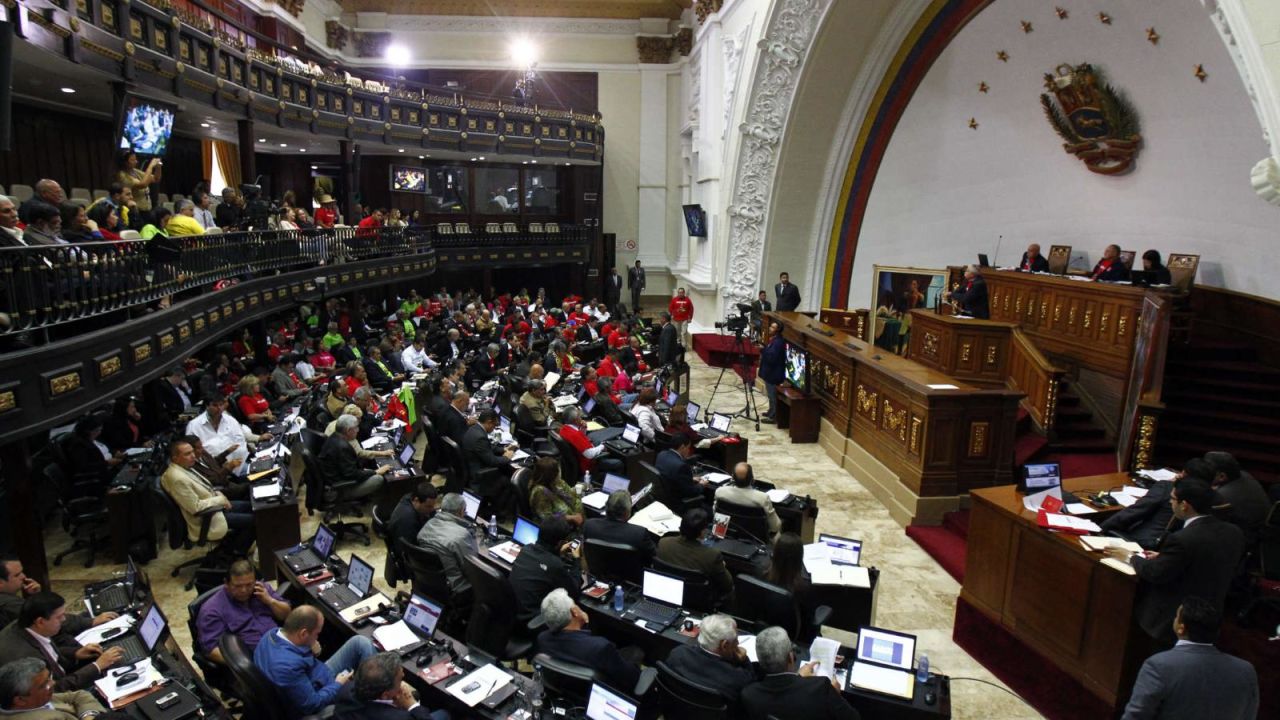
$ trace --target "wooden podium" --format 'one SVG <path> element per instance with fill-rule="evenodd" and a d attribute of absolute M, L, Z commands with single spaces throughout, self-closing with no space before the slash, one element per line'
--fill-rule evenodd
<path fill-rule="evenodd" d="M 777 428 L 788 429 L 792 443 L 815 443 L 819 440 L 821 405 L 820 400 L 789 387 L 778 387 Z"/>

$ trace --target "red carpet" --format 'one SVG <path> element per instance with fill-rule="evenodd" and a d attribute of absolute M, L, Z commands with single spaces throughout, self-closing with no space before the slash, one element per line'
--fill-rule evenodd
<path fill-rule="evenodd" d="M 722 368 L 732 367 L 737 375 L 749 383 L 754 382 L 759 356 L 759 349 L 747 338 L 740 344 L 736 343 L 735 335 L 723 335 L 708 333 L 699 333 L 692 336 L 693 350 L 704 363 L 711 367 Z M 738 362 L 740 355 L 745 355 L 746 365 Z"/>
<path fill-rule="evenodd" d="M 986 668 L 1050 720 L 1097 720 L 1111 716 L 1108 706 L 1073 678 L 1062 671 L 962 599 L 958 597 L 952 639 Z"/>
<path fill-rule="evenodd" d="M 906 527 L 906 534 L 918 544 L 958 582 L 963 583 L 966 563 L 968 521 L 969 510 L 963 510 L 944 514 L 943 525 L 934 527 L 915 525 Z"/>

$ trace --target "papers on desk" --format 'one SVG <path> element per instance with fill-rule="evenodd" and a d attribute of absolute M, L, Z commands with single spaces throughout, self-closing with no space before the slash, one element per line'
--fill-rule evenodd
<path fill-rule="evenodd" d="M 1127 550 L 1131 552 L 1142 552 L 1143 548 L 1137 543 L 1120 538 L 1101 536 L 1087 535 L 1079 538 L 1082 545 L 1087 549 L 1091 551 L 1101 551 L 1111 548 L 1118 548 Z"/>
<path fill-rule="evenodd" d="M 291 454 L 288 448 L 284 443 L 276 443 L 271 446 L 256 452 L 250 460 L 258 460 L 266 457 L 275 456 L 287 457 Z"/>
<path fill-rule="evenodd" d="M 264 485 L 251 486 L 252 499 L 257 500 L 261 500 L 280 496 L 282 492 L 282 487 L 280 483 L 269 483 Z"/>
<path fill-rule="evenodd" d="M 814 670 L 815 674 L 830 678 L 835 677 L 836 667 L 836 657 L 839 651 L 840 643 L 833 639 L 819 636 L 814 639 L 809 650 L 809 660 L 819 662 Z"/>
<path fill-rule="evenodd" d="M 373 639 L 384 651 L 393 652 L 418 642 L 422 639 L 403 620 L 376 628 L 372 633 Z"/>
<path fill-rule="evenodd" d="M 1126 486 L 1118 490 L 1110 492 L 1110 496 L 1117 501 L 1117 503 L 1123 507 L 1128 507 L 1134 504 L 1139 499 L 1147 494 L 1147 489 L 1134 486 Z"/>
<path fill-rule="evenodd" d="M 124 456 L 130 457 L 150 453 L 152 449 L 144 447 L 137 447 L 133 448 L 129 448 L 124 451 Z"/>
<path fill-rule="evenodd" d="M 586 428 L 587 432 L 591 432 L 603 429 L 606 427 L 599 422 L 593 419 L 591 419 L 586 421 Z"/>
<path fill-rule="evenodd" d="M 1135 569 L 1127 562 L 1108 557 L 1101 560 L 1101 564 L 1105 565 L 1128 575 L 1136 575 Z"/>
<path fill-rule="evenodd" d="M 508 541 L 494 546 L 489 549 L 490 554 L 512 566 L 521 552 L 521 546 L 512 541 Z"/>
<path fill-rule="evenodd" d="M 339 615 L 346 623 L 353 623 L 357 620 L 373 613 L 384 607 L 392 607 L 392 600 L 384 594 L 379 592 L 341 611 Z"/>
<path fill-rule="evenodd" d="M 775 489 L 765 492 L 770 501 L 776 505 L 787 501 L 791 497 L 791 493 L 784 489 Z"/>
<path fill-rule="evenodd" d="M 511 459 L 514 462 L 523 460 L 532 456 L 529 453 L 522 449 L 518 449 L 513 455 Z"/>
<path fill-rule="evenodd" d="M 629 522 L 645 528 L 659 537 L 679 530 L 681 519 L 673 514 L 663 503 L 655 501 L 636 513 L 630 518 Z"/>
<path fill-rule="evenodd" d="M 1067 503 L 1064 508 L 1066 513 L 1074 515 L 1081 515 L 1096 512 L 1091 506 L 1083 503 Z"/>
<path fill-rule="evenodd" d="M 1175 471 L 1168 469 L 1146 469 L 1136 471 L 1136 474 L 1152 481 L 1162 482 L 1174 480 L 1178 476 Z"/>
<path fill-rule="evenodd" d="M 601 491 L 595 491 L 583 497 L 582 500 L 583 505 L 590 507 L 596 510 L 603 510 L 608 499 L 609 495 Z"/>
<path fill-rule="evenodd" d="M 115 619 L 97 626 L 90 628 L 75 636 L 75 640 L 81 645 L 100 644 L 104 639 L 105 634 L 116 629 L 127 631 L 135 624 L 135 617 L 126 614 L 120 616 Z M 117 636 L 122 633 L 117 633 L 112 637 Z"/>
<path fill-rule="evenodd" d="M 512 677 L 504 670 L 495 664 L 489 664 L 455 681 L 447 688 L 447 692 L 455 697 L 469 707 L 474 707 L 497 690 L 512 682 Z"/>
<path fill-rule="evenodd" d="M 690 424 L 690 429 L 694 430 L 695 432 L 699 432 L 708 428 L 710 426 L 705 423 L 696 423 L 691 425 Z"/>
<path fill-rule="evenodd" d="M 253 482 L 267 476 L 277 473 L 280 468 L 279 464 L 271 467 L 271 468 L 247 475 L 247 479 L 249 482 Z"/>
<path fill-rule="evenodd" d="M 388 440 L 386 437 L 381 435 L 373 435 L 368 438 L 360 442 L 361 447 L 366 450 L 371 450 L 378 447 Z"/>
<path fill-rule="evenodd" d="M 812 574 L 815 568 L 826 564 L 857 565 L 859 561 L 859 556 L 854 550 L 825 543 L 820 542 L 804 545 L 803 550 L 803 559 L 806 569 Z"/>
<path fill-rule="evenodd" d="M 935 390 L 958 390 L 960 387 L 953 384 L 927 384 L 927 388 Z"/>
<path fill-rule="evenodd" d="M 109 670 L 104 677 L 95 681 L 94 686 L 100 695 L 107 700 L 108 705 L 113 709 L 119 708 L 138 697 L 128 698 L 134 694 L 141 698 L 140 691 L 146 690 L 152 685 L 160 682 L 164 679 L 160 672 L 153 667 L 150 658 L 145 658 L 132 666 Z M 130 672 L 137 673 L 139 679 L 122 686 L 117 686 L 117 678 Z M 123 702 L 127 697 L 129 702 Z"/>
<path fill-rule="evenodd" d="M 553 390 L 556 385 L 562 377 L 559 373 L 551 372 L 545 374 L 543 379 L 547 390 L 549 391 Z"/>
<path fill-rule="evenodd" d="M 1040 510 L 1037 514 L 1037 523 L 1042 527 L 1054 530 L 1082 535 L 1101 532 L 1101 527 L 1092 521 L 1059 513 L 1053 513 Z"/>
<path fill-rule="evenodd" d="M 703 475 L 704 478 L 710 483 L 718 486 L 723 485 L 731 480 L 732 476 L 726 473 L 714 472 L 710 472 Z"/>
<path fill-rule="evenodd" d="M 758 662 L 758 657 L 756 651 L 756 636 L 752 635 L 740 635 L 738 638 L 738 646 L 744 650 L 751 662 Z"/>
<path fill-rule="evenodd" d="M 839 585 L 869 589 L 871 585 L 869 573 L 866 568 L 856 566 L 834 565 L 828 562 L 824 565 L 816 564 L 814 569 L 810 571 L 812 583 L 816 585 Z"/>

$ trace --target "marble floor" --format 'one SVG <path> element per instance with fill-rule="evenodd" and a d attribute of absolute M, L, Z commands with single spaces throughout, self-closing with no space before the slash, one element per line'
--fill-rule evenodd
<path fill-rule="evenodd" d="M 772 425 L 762 424 L 759 431 L 742 419 L 735 419 L 734 429 L 750 439 L 750 458 L 757 476 L 799 494 L 808 494 L 818 499 L 817 531 L 863 539 L 863 564 L 880 569 L 875 624 L 918 636 L 918 652 L 928 653 L 933 671 L 952 676 L 952 716 L 958 720 L 999 718 L 1017 720 L 1043 717 L 1004 689 L 1003 685 L 950 639 L 955 603 L 961 587 L 910 539 L 869 491 L 814 444 L 796 445 Z M 159 603 L 171 621 L 173 634 L 181 647 L 190 648 L 186 605 L 195 595 L 181 588 L 190 571 L 173 580 L 168 571 L 181 561 L 196 556 L 195 551 L 171 551 L 165 545 L 159 557 L 147 566 Z M 59 567 L 51 568 L 52 588 L 79 607 L 82 585 L 122 572 L 124 567 L 102 562 L 86 570 L 81 554 L 71 556 Z M 703 366 L 690 351 L 692 399 L 706 407 L 720 370 Z M 731 385 L 728 373 L 720 391 L 711 403 L 712 409 L 733 412 L 744 406 L 741 382 Z M 341 544 L 338 549 L 343 555 L 355 551 L 381 570 L 386 551 L 377 539 L 367 549 L 356 540 Z M 50 557 L 69 543 L 60 530 L 50 530 L 45 540 Z M 313 533 L 319 519 L 300 513 L 304 538 Z M 853 636 L 833 629 L 826 634 L 849 643 Z M 390 590 L 379 573 L 375 581 L 382 591 Z M 756 393 L 763 412 L 765 401 L 762 393 Z M 961 678 L 979 679 L 999 687 Z"/>

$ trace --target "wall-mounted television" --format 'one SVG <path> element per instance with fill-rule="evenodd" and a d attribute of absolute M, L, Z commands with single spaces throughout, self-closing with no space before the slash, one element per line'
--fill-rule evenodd
<path fill-rule="evenodd" d="M 806 351 L 788 342 L 785 347 L 785 376 L 790 385 L 802 392 L 808 392 L 808 355 Z"/>
<path fill-rule="evenodd" d="M 707 233 L 706 214 L 701 205 L 695 204 L 691 204 L 682 206 L 685 221 L 689 236 L 694 237 L 707 237 Z"/>
<path fill-rule="evenodd" d="M 177 110 L 176 106 L 127 93 L 124 98 L 123 113 L 120 125 L 119 142 L 118 147 L 122 150 L 130 150 L 139 155 L 155 157 L 163 156 L 167 152 Z"/>
<path fill-rule="evenodd" d="M 391 190 L 395 192 L 418 193 L 424 194 L 428 193 L 426 168 L 392 165 L 390 169 L 391 175 Z"/>

